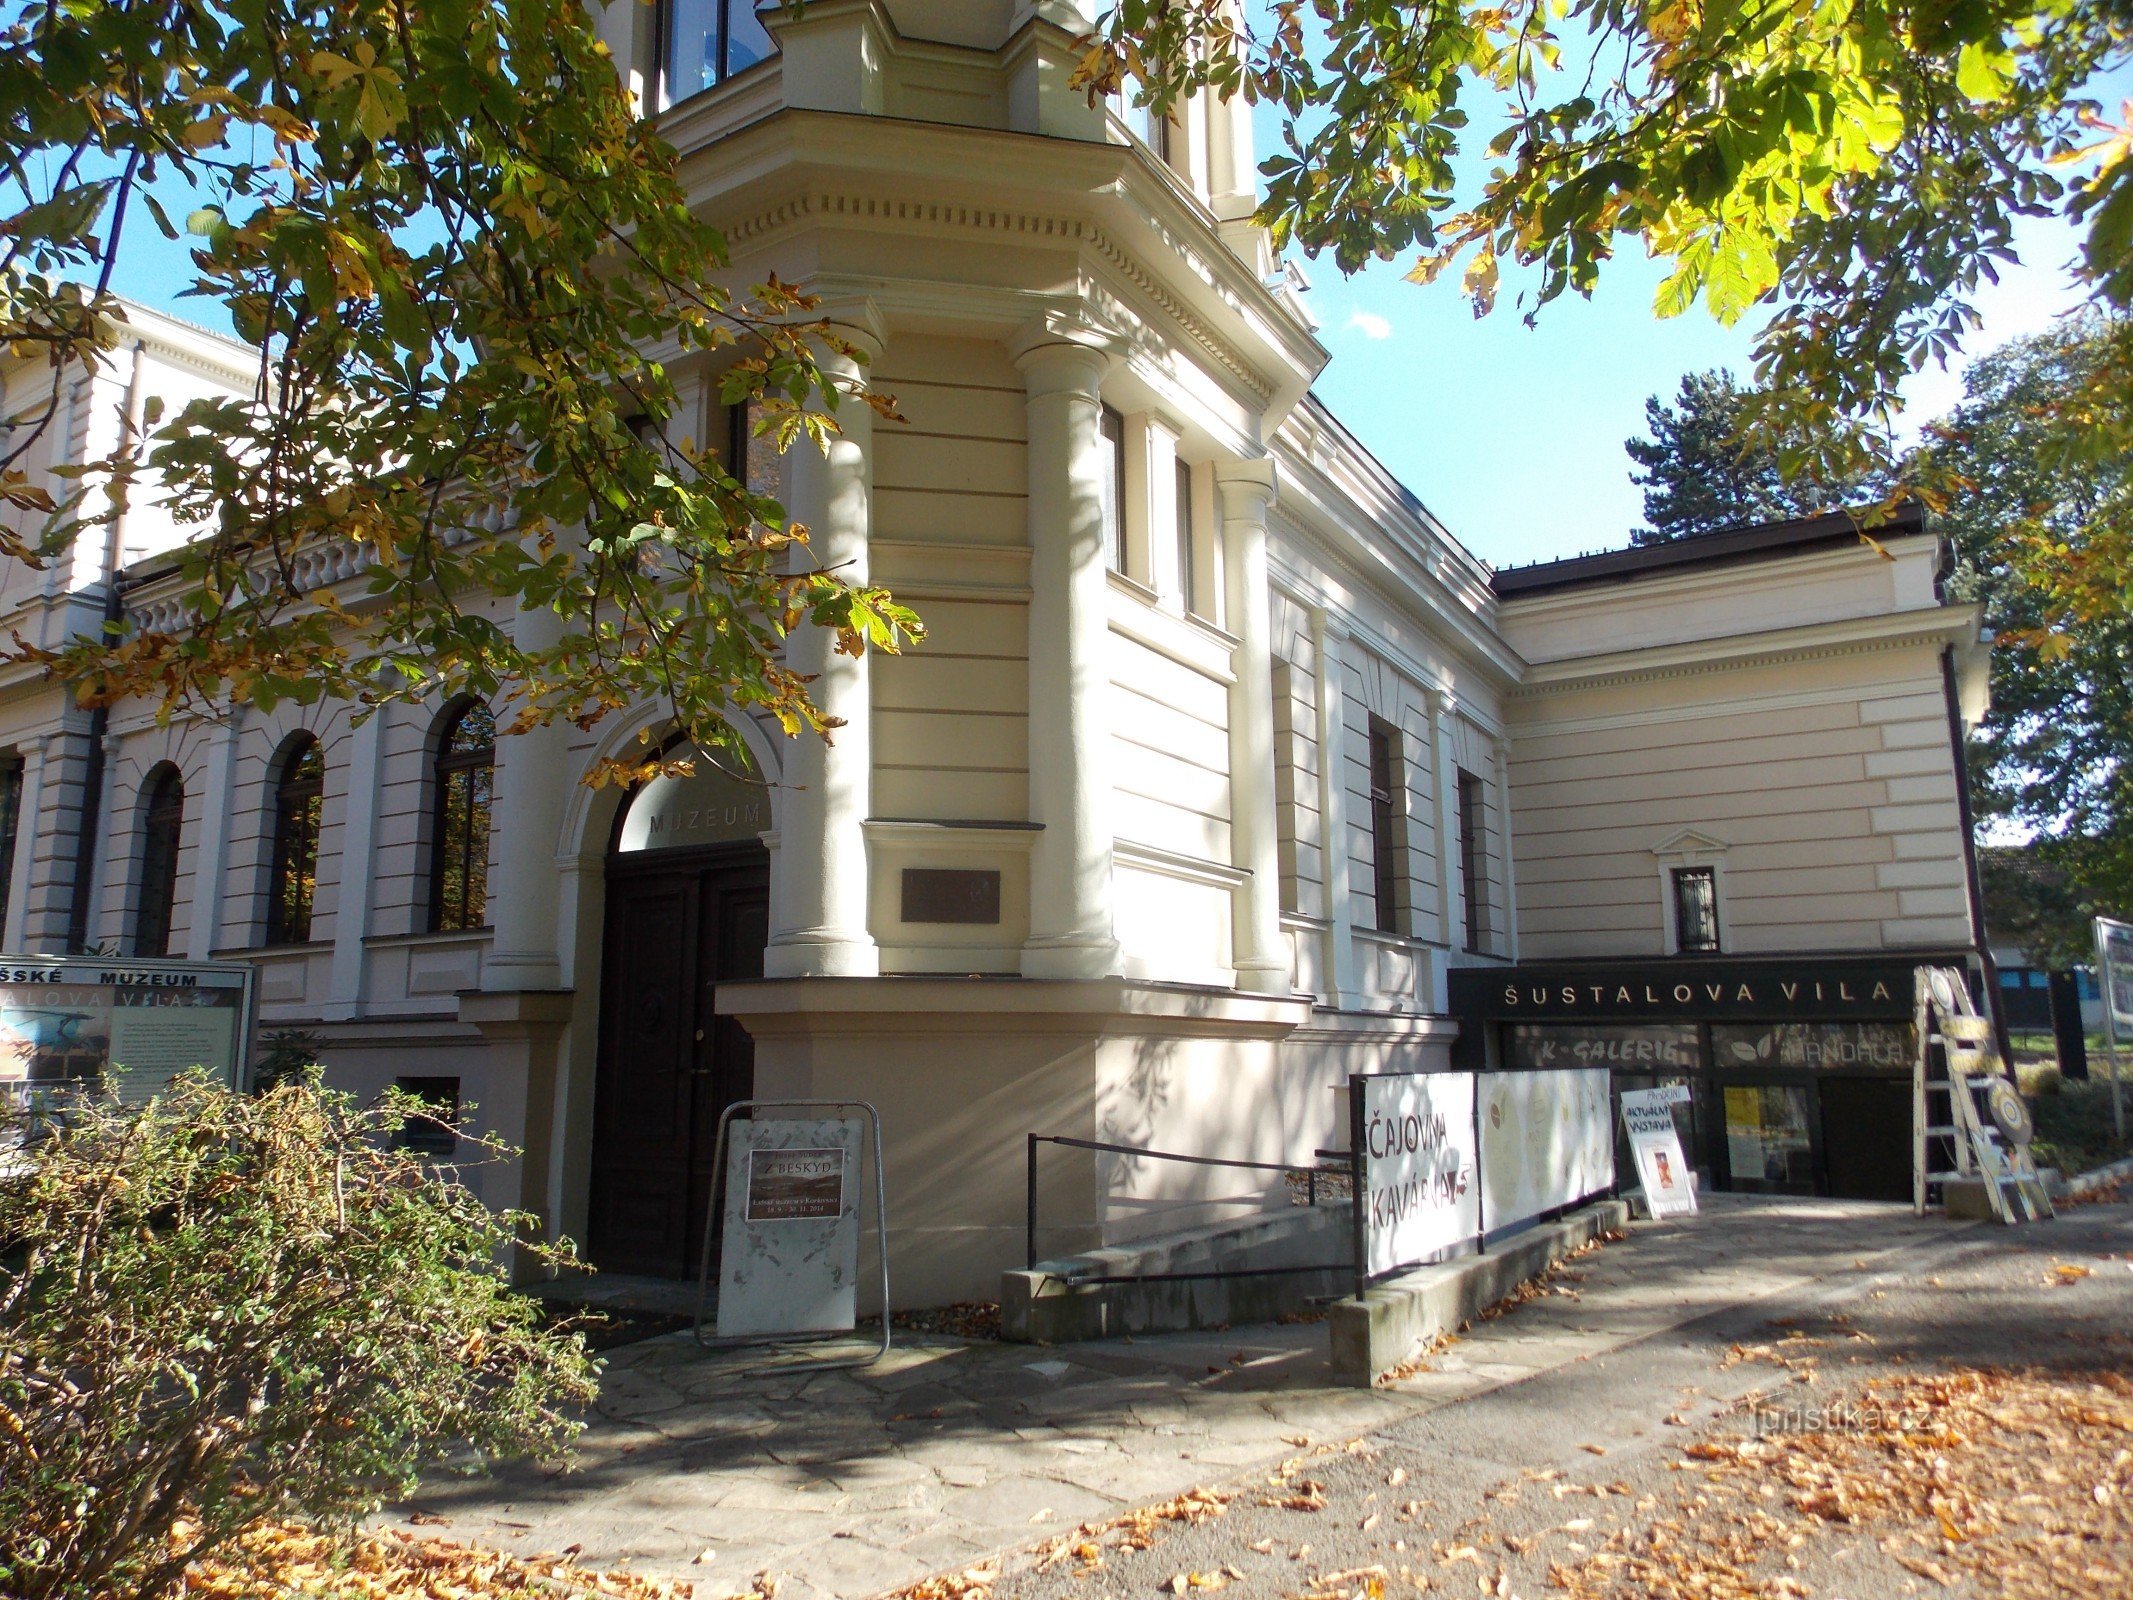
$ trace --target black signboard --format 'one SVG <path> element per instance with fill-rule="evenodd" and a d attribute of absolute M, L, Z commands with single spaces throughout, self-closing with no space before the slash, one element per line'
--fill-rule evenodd
<path fill-rule="evenodd" d="M 1450 975 L 1451 1012 L 1467 1023 L 1755 1019 L 1910 1020 L 1914 1007 L 1913 976 L 1918 963 L 1948 959 L 1944 956 L 1908 956 L 1900 959 L 1823 957 L 1656 961 L 1631 964 L 1522 964 L 1510 967 L 1454 968 Z"/>

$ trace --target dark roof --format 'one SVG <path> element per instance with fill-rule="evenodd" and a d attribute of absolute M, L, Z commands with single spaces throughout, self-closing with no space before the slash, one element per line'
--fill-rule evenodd
<path fill-rule="evenodd" d="M 1843 510 L 1798 518 L 1738 526 L 1663 542 L 1495 571 L 1491 587 L 1501 599 L 1599 582 L 1626 581 L 1677 568 L 1781 556 L 1824 545 L 1856 540 L 1862 532 L 1889 538 L 1921 533 L 1925 528 L 1925 508 L 1913 499 L 1885 515 L 1879 507 Z"/>

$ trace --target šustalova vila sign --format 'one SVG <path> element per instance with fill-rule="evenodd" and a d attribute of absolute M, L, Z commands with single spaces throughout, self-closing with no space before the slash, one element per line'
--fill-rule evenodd
<path fill-rule="evenodd" d="M 1774 1021 L 1792 1018 L 1908 1020 L 1911 1010 L 1912 962 L 1849 958 L 1801 958 L 1793 960 L 1685 960 L 1639 964 L 1523 964 L 1509 968 L 1452 970 L 1449 1009 L 1464 1020 L 1499 1022 L 1749 1018 Z"/>

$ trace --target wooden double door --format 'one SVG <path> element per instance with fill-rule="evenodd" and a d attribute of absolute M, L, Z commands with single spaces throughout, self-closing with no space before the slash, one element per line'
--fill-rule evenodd
<path fill-rule="evenodd" d="M 600 1031 L 591 1155 L 588 1257 L 605 1271 L 680 1277 L 695 1275 L 708 1218 L 716 1129 L 721 1112 L 753 1091 L 753 1045 L 738 1022 L 716 1015 L 715 996 L 719 983 L 761 978 L 768 925 L 768 859 L 760 845 L 752 844 L 706 851 L 612 855 L 608 860 Z"/>

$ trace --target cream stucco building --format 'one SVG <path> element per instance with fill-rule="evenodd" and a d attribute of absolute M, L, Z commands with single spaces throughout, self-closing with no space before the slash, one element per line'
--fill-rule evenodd
<path fill-rule="evenodd" d="M 1251 222 L 1254 162 L 1245 108 L 1194 100 L 1165 126 L 1068 89 L 1078 11 L 1063 0 L 812 0 L 799 17 L 733 0 L 623 1 L 603 13 L 613 54 L 679 149 L 696 203 L 730 240 L 736 281 L 776 274 L 817 294 L 908 422 L 850 421 L 833 450 L 749 464 L 813 530 L 815 558 L 886 584 L 924 616 L 930 638 L 908 656 L 855 659 L 796 644 L 842 734 L 829 746 L 741 724 L 761 785 L 705 774 L 624 797 L 579 779 L 660 722 L 659 708 L 490 742 L 481 707 L 281 707 L 159 729 L 145 706 L 95 719 L 25 672 L 0 684 L 0 744 L 14 806 L 0 947 L 31 953 L 91 944 L 256 965 L 263 1025 L 319 1032 L 336 1078 L 456 1099 L 527 1153 L 473 1177 L 490 1200 L 533 1208 L 613 1270 L 677 1274 L 695 1259 L 718 1110 L 746 1094 L 870 1099 L 884 1118 L 897 1299 L 916 1304 L 987 1294 L 1023 1250 L 1023 1156 L 1030 1131 L 1260 1161 L 1305 1161 L 1340 1133 L 1335 1092 L 1348 1074 L 1510 1049 L 1486 1007 L 1455 1016 L 1455 973 L 1519 976 L 1533 964 L 1884 956 L 1975 946 L 1956 720 L 1976 713 L 1977 616 L 1939 598 L 1939 542 L 1908 520 L 1870 547 L 1837 521 L 1493 574 L 1376 463 L 1309 392 L 1325 360 L 1296 283 Z M 1061 1150 L 1043 1168 L 1047 1252 L 1255 1208 L 1273 1191 L 1234 1175 Z M 115 564 L 130 615 L 174 605 L 153 558 L 185 535 L 145 496 L 106 551 L 0 577 L 5 625 L 46 642 L 100 621 Z M 249 387 L 247 351 L 143 309 L 129 360 L 75 386 L 58 459 L 90 457 L 142 396 Z M 698 437 L 733 437 L 710 373 L 690 373 Z M 349 551 L 318 551 L 316 582 L 352 580 Z"/>

